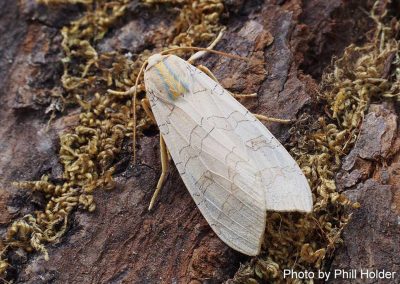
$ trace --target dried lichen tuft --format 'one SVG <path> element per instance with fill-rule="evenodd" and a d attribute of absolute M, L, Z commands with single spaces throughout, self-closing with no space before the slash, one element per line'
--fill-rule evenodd
<path fill-rule="evenodd" d="M 88 5 L 93 3 L 93 0 L 36 0 L 36 2 L 40 4 L 51 5 L 68 4 L 83 4 Z"/>
<path fill-rule="evenodd" d="M 346 49 L 342 57 L 334 62 L 333 71 L 324 75 L 322 82 L 322 92 L 318 99 L 321 106 L 328 111 L 318 118 L 303 114 L 291 129 L 291 142 L 288 147 L 305 174 L 312 188 L 315 202 L 313 213 L 309 215 L 270 213 L 267 220 L 265 247 L 265 255 L 253 260 L 239 269 L 231 283 L 256 283 L 264 281 L 271 281 L 275 283 L 286 282 L 282 278 L 284 268 L 300 271 L 324 268 L 325 261 L 331 256 L 335 248 L 342 242 L 341 232 L 351 217 L 343 210 L 348 206 L 359 207 L 358 203 L 352 204 L 336 190 L 335 175 L 339 168 L 341 159 L 350 151 L 356 140 L 361 122 L 371 100 L 393 99 L 400 100 L 399 76 L 399 43 L 395 37 L 399 30 L 400 21 L 386 18 L 386 10 L 378 15 L 378 0 L 370 14 L 376 23 L 376 30 L 370 42 L 360 47 L 352 45 Z M 304 283 L 298 278 L 289 283 Z"/>
<path fill-rule="evenodd" d="M 102 0 L 93 5 L 87 5 L 85 14 L 79 19 L 62 28 L 61 33 L 63 37 L 62 46 L 65 56 L 62 60 L 64 67 L 64 72 L 61 79 L 65 94 L 52 94 L 53 114 L 59 110 L 63 110 L 67 104 L 80 104 L 79 124 L 69 132 L 61 135 L 59 157 L 64 169 L 61 184 L 52 182 L 51 176 L 44 175 L 40 181 L 15 182 L 14 186 L 29 190 L 42 192 L 47 202 L 45 208 L 14 222 L 8 229 L 6 237 L 0 244 L 0 276 L 5 274 L 10 265 L 8 258 L 16 249 L 22 249 L 28 252 L 40 251 L 48 260 L 48 254 L 45 247 L 47 243 L 57 242 L 67 229 L 70 213 L 78 207 L 90 211 L 96 210 L 92 191 L 98 188 L 109 189 L 113 188 L 113 180 L 112 176 L 116 162 L 124 150 L 123 146 L 130 142 L 133 131 L 133 118 L 131 96 L 107 92 L 107 89 L 126 90 L 133 86 L 140 67 L 152 52 L 146 50 L 133 61 L 126 56 L 116 53 L 99 53 L 96 49 L 96 43 L 103 38 L 111 26 L 125 14 L 129 0 L 110 1 Z M 214 38 L 220 29 L 219 16 L 223 9 L 222 1 L 189 0 L 191 1 L 144 1 L 146 5 L 158 5 L 162 2 L 179 8 L 180 12 L 171 29 L 173 37 L 165 43 L 165 48 L 171 48 L 177 45 L 183 46 L 198 45 Z M 152 124 L 145 115 L 137 101 L 137 129 L 139 133 Z M 93 0 L 40 0 L 44 4 L 92 4 Z"/>

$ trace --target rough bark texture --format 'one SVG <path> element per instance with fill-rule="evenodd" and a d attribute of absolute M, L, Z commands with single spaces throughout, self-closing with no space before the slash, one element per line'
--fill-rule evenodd
<path fill-rule="evenodd" d="M 337 251 L 332 266 L 332 275 L 335 269 L 348 271 L 352 269 L 377 270 L 400 272 L 400 242 L 399 238 L 400 230 L 399 224 L 400 202 L 400 132 L 398 124 L 398 114 L 392 105 L 384 104 L 380 105 L 371 105 L 361 127 L 361 132 L 355 147 L 343 162 L 342 170 L 337 177 L 337 184 L 351 200 L 360 202 L 362 207 L 355 212 L 343 235 L 344 245 Z M 376 283 L 376 279 L 364 279 L 362 283 Z M 395 278 L 393 282 L 381 279 L 382 283 L 397 283 Z"/>
<path fill-rule="evenodd" d="M 58 244 L 49 246 L 50 261 L 46 262 L 37 254 L 27 256 L 22 252 L 15 255 L 14 279 L 19 283 L 191 283 L 209 280 L 213 283 L 219 283 L 232 277 L 244 257 L 223 244 L 212 231 L 199 212 L 182 182 L 176 169 L 172 166 L 165 186 L 153 211 L 148 213 L 147 207 L 159 175 L 158 135 L 150 135 L 140 140 L 140 165 L 134 170 L 129 166 L 118 175 L 116 189 L 110 192 L 98 190 L 95 195 L 97 210 L 92 214 L 78 210 L 74 213 L 68 232 Z M 251 51 L 265 60 L 268 74 L 248 69 L 244 63 L 236 61 L 225 64 L 226 60 L 212 55 L 202 62 L 214 72 L 224 86 L 238 92 L 258 92 L 258 100 L 243 102 L 253 111 L 283 118 L 295 118 L 302 108 L 311 108 L 320 75 L 334 55 L 340 55 L 344 48 L 352 42 L 360 42 L 370 27 L 370 20 L 360 7 L 368 11 L 370 4 L 365 1 L 313 0 L 267 1 L 229 1 L 227 16 L 224 20 L 228 28 L 217 49 L 245 56 Z M 43 202 L 37 195 L 10 187 L 11 181 L 38 180 L 42 174 L 50 172 L 54 177 L 60 177 L 61 167 L 57 159 L 59 134 L 77 123 L 76 111 L 72 110 L 67 114 L 56 119 L 49 131 L 45 131 L 48 117 L 45 113 L 48 93 L 54 88 L 59 88 L 62 69 L 59 27 L 81 14 L 80 5 L 48 8 L 36 5 L 34 1 L 0 1 L 0 232 L 4 233 L 7 226 L 15 219 L 40 208 Z M 362 267 L 382 268 L 400 272 L 399 222 L 400 206 L 400 132 L 397 124 L 398 114 L 392 105 L 372 105 L 363 124 L 361 135 L 354 149 L 345 161 L 337 182 L 348 195 L 362 203 L 362 208 L 353 215 L 353 219 L 344 232 L 345 246 L 339 249 L 332 264 L 332 269 Z M 162 25 L 168 25 L 168 15 L 156 11 L 147 17 L 153 21 L 126 18 L 110 32 L 100 44 L 102 50 L 126 50 L 137 52 L 151 40 L 160 40 L 163 34 L 154 32 L 154 26 L 161 30 Z M 283 143 L 287 137 L 288 127 L 272 123 L 269 128 Z"/>

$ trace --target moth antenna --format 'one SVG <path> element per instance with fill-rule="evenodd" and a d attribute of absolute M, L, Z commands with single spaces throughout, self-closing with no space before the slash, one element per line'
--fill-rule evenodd
<path fill-rule="evenodd" d="M 174 48 L 166 50 L 160 53 L 161 55 L 165 55 L 170 53 L 173 52 L 181 50 L 187 50 L 200 51 L 204 51 L 216 54 L 230 58 L 235 59 L 242 60 L 253 63 L 258 64 L 264 64 L 264 62 L 251 60 L 251 59 L 237 55 L 232 54 L 214 50 L 208 48 L 196 47 L 176 47 L 178 48 Z"/>
<path fill-rule="evenodd" d="M 137 92 L 140 78 L 142 74 L 144 69 L 148 63 L 148 60 L 146 60 L 142 65 L 138 74 L 136 78 L 134 91 L 132 100 L 133 100 L 132 104 L 133 108 L 133 163 L 135 166 L 136 162 L 136 129 L 137 123 L 136 108 L 136 104 Z"/>

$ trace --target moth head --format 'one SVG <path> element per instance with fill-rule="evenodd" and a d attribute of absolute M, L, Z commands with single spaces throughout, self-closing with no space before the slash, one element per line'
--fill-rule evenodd
<path fill-rule="evenodd" d="M 147 60 L 147 62 L 146 71 L 160 62 L 169 55 L 155 54 L 153 55 L 151 55 Z"/>

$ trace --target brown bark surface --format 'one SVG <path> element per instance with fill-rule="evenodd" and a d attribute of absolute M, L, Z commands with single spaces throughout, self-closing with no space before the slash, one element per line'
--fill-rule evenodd
<path fill-rule="evenodd" d="M 46 262 L 40 254 L 28 255 L 22 251 L 13 255 L 12 279 L 19 283 L 195 283 L 203 281 L 220 283 L 232 277 L 246 257 L 230 249 L 218 239 L 200 213 L 183 184 L 175 167 L 171 165 L 167 181 L 152 213 L 147 208 L 160 172 L 158 149 L 158 134 L 150 134 L 139 140 L 139 165 L 133 169 L 127 162 L 115 177 L 117 186 L 113 191 L 96 190 L 95 197 L 97 208 L 94 213 L 78 210 L 73 215 L 66 235 L 56 244 L 48 245 L 50 261 Z M 243 62 L 225 60 L 212 55 L 202 61 L 217 77 L 224 86 L 235 92 L 258 92 L 258 100 L 243 102 L 251 111 L 277 117 L 294 119 L 306 107 L 317 113 L 322 111 L 313 104 L 322 72 L 330 63 L 333 56 L 339 56 L 348 44 L 362 42 L 371 25 L 371 19 L 363 12 L 372 6 L 369 1 L 310 0 L 311 1 L 229 1 L 225 22 L 227 30 L 216 49 L 247 56 L 250 52 L 265 60 L 267 73 L 248 70 Z M 13 220 L 44 206 L 41 196 L 11 187 L 11 181 L 38 180 L 46 172 L 59 179 L 62 171 L 58 158 L 58 135 L 78 123 L 77 110 L 71 109 L 55 120 L 49 130 L 45 131 L 49 117 L 45 112 L 50 90 L 61 87 L 62 67 L 60 63 L 62 56 L 59 28 L 81 14 L 80 6 L 43 7 L 30 1 L 0 1 L 0 233 L 4 233 Z M 345 245 L 336 252 L 331 269 L 344 268 L 369 267 L 400 271 L 399 255 L 400 175 L 400 133 L 398 125 L 399 111 L 392 105 L 383 103 L 371 106 L 362 126 L 361 134 L 353 151 L 346 157 L 337 180 L 341 190 L 362 204 L 362 208 L 354 213 L 353 219 L 344 232 Z M 140 17 L 132 4 L 132 10 L 99 44 L 102 50 L 127 50 L 135 53 L 162 35 L 153 31 L 168 25 L 168 14 L 159 11 Z M 288 126 L 268 124 L 270 130 L 283 143 L 288 137 Z"/>
<path fill-rule="evenodd" d="M 360 202 L 361 208 L 355 211 L 350 222 L 343 235 L 344 245 L 337 251 L 332 264 L 332 275 L 335 269 L 347 271 L 354 269 L 395 271 L 398 275 L 400 268 L 399 256 L 400 252 L 400 231 L 399 224 L 400 202 L 400 139 L 398 121 L 399 112 L 394 109 L 392 105 L 384 104 L 378 105 L 373 103 L 370 107 L 361 127 L 361 132 L 355 147 L 348 156 L 344 159 L 341 172 L 337 176 L 338 185 L 350 199 Z M 375 279 L 364 279 L 363 283 L 377 283 Z M 381 280 L 382 283 L 396 283 L 396 279 L 392 280 Z"/>

